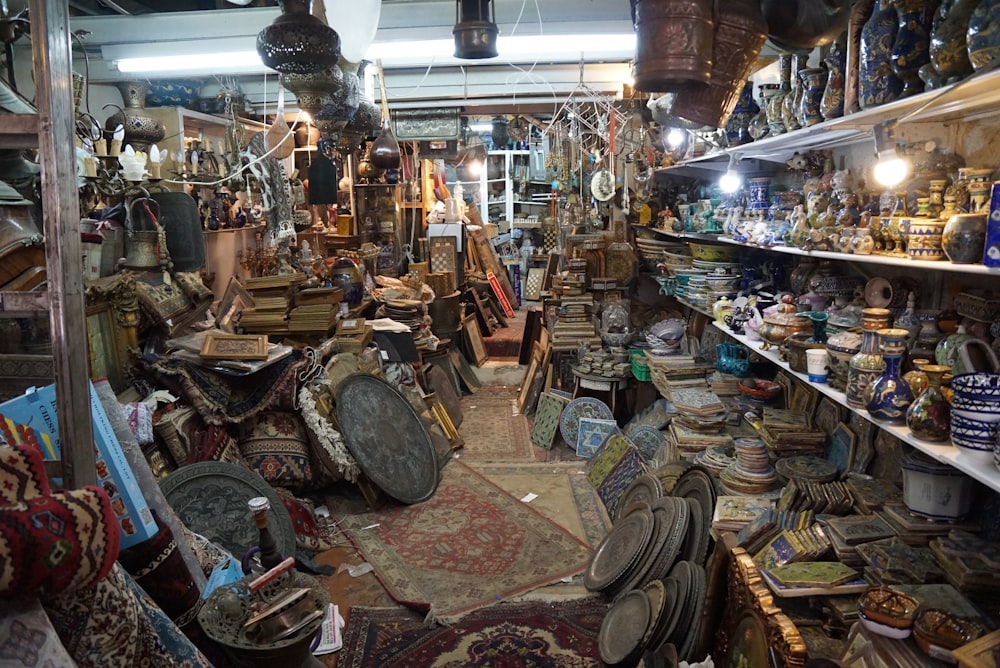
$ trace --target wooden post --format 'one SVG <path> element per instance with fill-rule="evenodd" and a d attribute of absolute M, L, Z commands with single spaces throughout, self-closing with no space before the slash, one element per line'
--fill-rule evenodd
<path fill-rule="evenodd" d="M 42 183 L 43 228 L 50 299 L 50 321 L 61 451 L 64 467 L 64 486 L 74 488 L 96 483 L 95 460 L 91 418 L 84 289 L 81 262 L 80 214 L 77 187 L 77 165 L 74 140 L 75 115 L 72 92 L 70 28 L 67 0 L 30 0 L 32 48 L 39 120 L 39 143 Z"/>

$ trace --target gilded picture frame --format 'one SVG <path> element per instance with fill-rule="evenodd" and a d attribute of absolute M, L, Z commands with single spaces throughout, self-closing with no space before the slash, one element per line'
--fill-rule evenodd
<path fill-rule="evenodd" d="M 85 289 L 86 310 L 85 315 L 90 375 L 91 379 L 107 378 L 115 392 L 123 392 L 130 384 L 132 362 L 138 354 L 139 303 L 134 279 L 129 274 L 118 274 L 88 282 Z"/>

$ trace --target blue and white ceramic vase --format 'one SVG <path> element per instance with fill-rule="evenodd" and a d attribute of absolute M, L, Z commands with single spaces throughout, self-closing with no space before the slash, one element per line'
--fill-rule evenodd
<path fill-rule="evenodd" d="M 885 367 L 879 347 L 879 330 L 887 327 L 891 314 L 888 309 L 871 307 L 862 310 L 862 338 L 860 350 L 849 361 L 845 393 L 848 404 L 855 408 L 865 408 L 867 401 L 867 391 L 871 383 L 881 375 Z"/>
<path fill-rule="evenodd" d="M 829 73 L 825 68 L 807 68 L 799 73 L 803 84 L 802 109 L 802 115 L 801 119 L 803 127 L 812 126 L 824 120 L 820 110 Z"/>
<path fill-rule="evenodd" d="M 858 86 L 858 98 L 860 107 L 866 110 L 892 101 L 898 98 L 903 88 L 903 83 L 892 70 L 891 59 L 898 26 L 897 12 L 891 0 L 882 0 L 862 29 L 859 53 Z"/>
<path fill-rule="evenodd" d="M 909 385 L 901 376 L 901 360 L 906 351 L 907 330 L 898 328 L 887 328 L 877 331 L 881 341 L 882 357 L 886 367 L 881 375 L 872 382 L 867 391 L 867 409 L 874 418 L 895 423 L 905 422 L 907 410 L 915 399 Z"/>
<path fill-rule="evenodd" d="M 769 193 L 770 181 L 770 177 L 755 177 L 748 180 L 748 198 L 746 210 L 748 215 L 754 215 L 761 218 L 766 215 L 770 204 Z"/>
<path fill-rule="evenodd" d="M 924 91 L 924 84 L 919 75 L 919 68 L 930 62 L 929 47 L 932 22 L 939 0 L 893 0 L 897 12 L 898 26 L 891 54 L 891 63 L 893 71 L 904 83 L 900 97 L 904 97 Z"/>

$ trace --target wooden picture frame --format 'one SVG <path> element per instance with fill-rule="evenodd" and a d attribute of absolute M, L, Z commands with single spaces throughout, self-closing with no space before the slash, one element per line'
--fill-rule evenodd
<path fill-rule="evenodd" d="M 216 326 L 227 333 L 234 334 L 242 312 L 246 309 L 254 307 L 254 299 L 252 295 L 234 275 L 230 280 L 225 291 L 216 308 Z"/>
<path fill-rule="evenodd" d="M 533 346 L 531 359 L 518 394 L 517 401 L 517 406 L 519 413 L 525 414 L 529 404 L 529 398 L 538 379 L 542 372 L 542 365 L 544 356 L 544 352 L 536 342 Z M 539 385 L 539 395 L 540 393 L 540 383 Z"/>
<path fill-rule="evenodd" d="M 106 378 L 116 393 L 128 388 L 132 361 L 138 354 L 138 327 L 140 318 L 138 296 L 134 278 L 125 274 L 118 274 L 87 283 L 85 292 L 86 308 L 85 316 L 87 332 L 88 358 L 91 379 Z"/>
<path fill-rule="evenodd" d="M 474 311 L 481 330 L 484 336 L 491 336 L 495 330 L 493 323 L 490 319 L 491 308 L 487 300 L 484 300 L 476 289 L 472 288 L 469 291 L 472 298 Z"/>
<path fill-rule="evenodd" d="M 337 336 L 351 336 L 365 333 L 366 318 L 348 318 L 339 320 L 335 332 Z"/>
<path fill-rule="evenodd" d="M 200 352 L 200 357 L 205 360 L 266 360 L 268 356 L 268 338 L 265 334 L 255 335 L 223 334 L 208 333 L 206 336 Z"/>
<path fill-rule="evenodd" d="M 463 335 L 467 350 L 472 361 L 475 366 L 482 366 L 489 358 L 475 313 L 465 316 L 462 320 L 462 327 Z"/>
<path fill-rule="evenodd" d="M 436 420 L 439 427 L 447 439 L 452 450 L 457 450 L 463 448 L 465 444 L 464 440 L 459 431 L 455 426 L 444 405 L 435 392 L 423 396 L 425 404 L 428 408 Z"/>

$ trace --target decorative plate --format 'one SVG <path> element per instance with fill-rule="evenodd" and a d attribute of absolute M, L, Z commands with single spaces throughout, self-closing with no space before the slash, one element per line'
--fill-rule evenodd
<path fill-rule="evenodd" d="M 678 497 L 692 498 L 699 502 L 702 508 L 703 516 L 711 518 L 714 513 L 716 502 L 716 494 L 714 485 L 710 474 L 699 467 L 691 467 L 681 475 L 672 491 L 673 496 Z"/>
<path fill-rule="evenodd" d="M 659 580 L 652 572 L 660 555 L 663 551 L 670 536 L 672 528 L 664 523 L 666 515 L 662 510 L 653 509 L 654 524 L 653 533 L 650 540 L 635 566 L 629 571 L 629 580 L 623 580 L 620 584 L 619 593 L 623 593 L 631 590 L 640 588 L 653 581 Z M 645 505 L 644 501 L 636 503 Z M 606 594 L 611 592 L 605 590 Z"/>
<path fill-rule="evenodd" d="M 678 621 L 684 602 L 678 600 L 678 584 L 676 579 L 666 578 L 658 581 L 663 583 L 665 604 L 663 611 L 657 622 L 650 639 L 649 647 L 659 647 L 669 640 Z"/>
<path fill-rule="evenodd" d="M 599 201 L 608 201 L 614 196 L 615 192 L 614 178 L 610 171 L 606 170 L 600 170 L 592 175 L 590 186 L 591 192 L 595 199 Z"/>
<path fill-rule="evenodd" d="M 663 434 L 659 429 L 648 426 L 640 426 L 633 429 L 629 435 L 630 440 L 636 445 L 639 450 L 640 454 L 646 461 L 652 461 L 661 446 L 666 442 Z"/>
<path fill-rule="evenodd" d="M 580 419 L 584 417 L 608 420 L 614 419 L 611 409 L 603 402 L 598 399 L 590 397 L 581 397 L 571 401 L 563 411 L 560 420 L 560 432 L 563 438 L 568 445 L 575 448 L 578 438 Z"/>
<path fill-rule="evenodd" d="M 661 580 L 654 580 L 644 585 L 641 589 L 649 599 L 651 611 L 651 617 L 642 644 L 643 648 L 649 647 L 654 634 L 658 627 L 662 617 L 667 614 L 666 607 L 669 602 L 666 595 L 666 588 Z"/>
<path fill-rule="evenodd" d="M 609 665 L 632 665 L 636 663 L 644 649 L 642 642 L 652 619 L 652 612 L 649 599 L 642 590 L 633 590 L 625 595 L 609 609 L 603 621 L 598 637 L 598 643 L 601 659 Z"/>
<path fill-rule="evenodd" d="M 684 603 L 681 614 L 670 640 L 679 648 L 686 640 L 693 621 L 689 615 L 695 603 L 692 599 L 697 593 L 697 588 L 694 581 L 695 575 L 691 563 L 686 561 L 678 561 L 671 571 L 671 577 L 677 577 L 679 589 L 683 588 L 687 592 L 684 596 Z"/>
<path fill-rule="evenodd" d="M 654 515 L 665 513 L 660 519 L 663 524 L 671 529 L 666 542 L 656 562 L 649 572 L 650 579 L 663 579 L 671 572 L 680 553 L 681 547 L 687 534 L 687 527 L 690 520 L 690 507 L 684 500 L 674 497 L 664 497 L 657 502 L 653 509 Z"/>
<path fill-rule="evenodd" d="M 654 476 L 649 474 L 643 474 L 636 478 L 623 493 L 619 503 L 619 509 L 626 509 L 636 502 L 645 502 L 652 508 L 655 504 L 663 495 L 663 489 L 660 480 Z M 614 519 L 617 520 L 622 518 L 620 516 Z"/>
<path fill-rule="evenodd" d="M 870 307 L 875 308 L 885 308 L 892 302 L 893 294 L 893 289 L 892 285 L 888 279 L 883 277 L 876 277 L 871 279 L 865 284 L 864 291 L 864 296 L 866 304 Z"/>
<path fill-rule="evenodd" d="M 803 455 L 798 456 L 779 458 L 775 464 L 775 468 L 779 475 L 787 479 L 814 482 L 828 482 L 834 480 L 838 474 L 837 465 L 824 459 L 812 456 Z"/>
<path fill-rule="evenodd" d="M 576 444 L 576 456 L 590 458 L 607 439 L 607 438 L 618 431 L 617 423 L 613 420 L 598 419 L 585 417 L 579 419 L 578 436 Z"/>
<path fill-rule="evenodd" d="M 341 381 L 336 390 L 337 416 L 345 442 L 361 469 L 373 483 L 390 496 L 403 503 L 411 504 L 423 501 L 433 495 L 438 483 L 438 465 L 434 446 L 426 427 L 406 398 L 386 382 L 367 374 L 354 374 Z"/>
<path fill-rule="evenodd" d="M 654 521 L 652 512 L 648 510 L 640 510 L 630 514 L 615 524 L 596 550 L 584 575 L 584 586 L 591 591 L 602 591 L 623 580 L 645 549 L 652 536 Z"/>
<path fill-rule="evenodd" d="M 230 551 L 237 559 L 241 559 L 250 549 L 258 545 L 258 533 L 253 516 L 247 505 L 248 500 L 255 497 L 265 497 L 269 500 L 268 525 L 280 551 L 286 557 L 295 555 L 295 534 L 291 517 L 274 489 L 259 476 L 236 464 L 213 461 L 190 464 L 170 474 L 159 483 L 167 500 L 185 526 Z"/>

